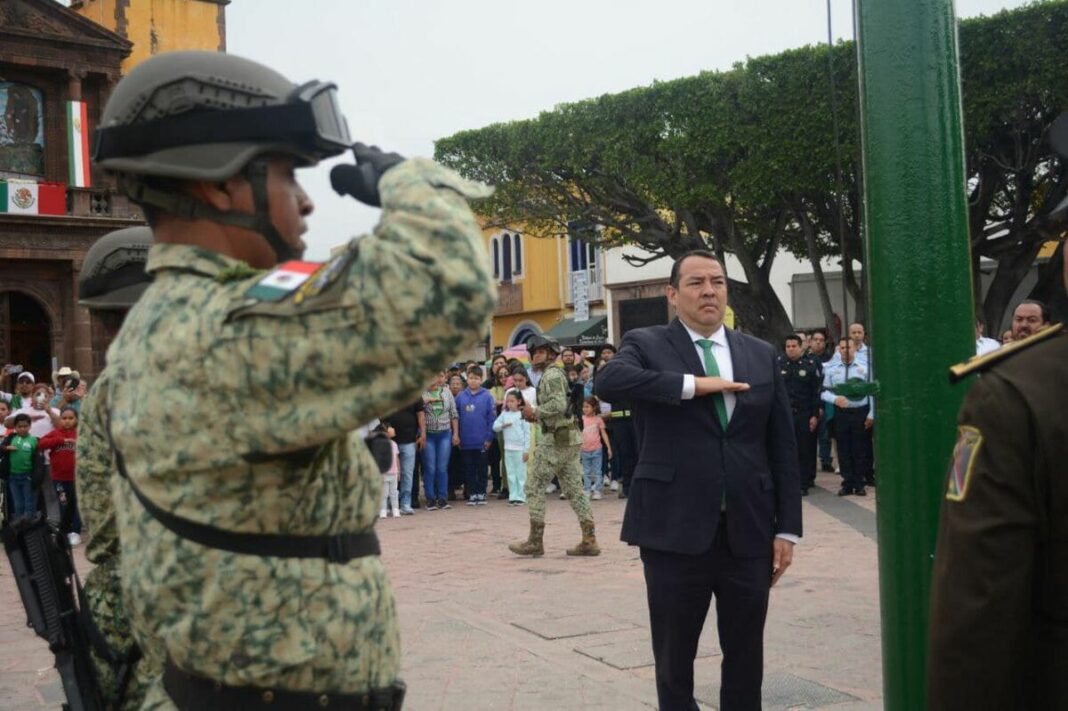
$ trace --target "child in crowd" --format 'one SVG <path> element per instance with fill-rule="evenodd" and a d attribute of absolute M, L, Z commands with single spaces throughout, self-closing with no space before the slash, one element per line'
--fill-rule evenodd
<path fill-rule="evenodd" d="M 603 419 L 599 415 L 600 403 L 597 397 L 592 395 L 585 398 L 582 407 L 583 415 L 582 419 L 583 425 L 581 451 L 580 455 L 584 473 L 586 492 L 592 492 L 592 500 L 602 500 L 603 479 L 602 472 L 602 443 L 608 459 L 612 460 L 612 453 L 611 446 Z"/>
<path fill-rule="evenodd" d="M 7 471 L 8 487 L 11 497 L 11 514 L 13 519 L 32 516 L 36 510 L 36 497 L 33 488 L 32 476 L 38 447 L 38 438 L 30 435 L 31 417 L 26 413 L 17 413 L 13 419 L 14 434 L 4 439 L 4 449 L 6 453 L 4 464 Z"/>
<path fill-rule="evenodd" d="M 81 544 L 82 522 L 78 511 L 75 481 L 75 454 L 77 438 L 78 412 L 72 407 L 64 407 L 59 417 L 60 427 L 42 437 L 38 443 L 39 451 L 50 451 L 51 476 L 61 508 L 60 530 L 67 535 L 71 547 Z"/>
<path fill-rule="evenodd" d="M 388 518 L 387 502 L 391 508 L 394 517 L 401 517 L 401 511 L 399 505 L 399 490 L 398 486 L 400 470 L 399 446 L 395 441 L 396 432 L 392 427 L 387 427 L 385 432 L 388 437 L 392 453 L 392 462 L 389 468 L 382 473 L 383 481 L 382 504 L 381 502 L 380 518 Z"/>
<path fill-rule="evenodd" d="M 531 444 L 531 428 L 529 423 L 523 420 L 521 410 L 523 406 L 522 396 L 516 391 L 512 390 L 507 393 L 503 410 L 493 423 L 493 430 L 503 434 L 503 446 L 506 474 L 508 479 L 509 505 L 523 505 L 525 501 L 526 468 Z"/>
<path fill-rule="evenodd" d="M 467 388 L 457 396 L 456 403 L 459 419 L 460 456 L 465 477 L 468 498 L 467 505 L 485 505 L 488 461 L 487 454 L 494 436 L 493 429 L 496 413 L 496 404 L 491 393 L 481 387 L 483 376 L 483 369 L 475 364 L 467 370 Z"/>

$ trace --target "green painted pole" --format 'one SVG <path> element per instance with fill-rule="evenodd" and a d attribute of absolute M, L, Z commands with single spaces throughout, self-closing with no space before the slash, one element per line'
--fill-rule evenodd
<path fill-rule="evenodd" d="M 965 392 L 948 384 L 947 367 L 974 354 L 973 310 L 966 205 L 957 32 L 952 0 L 856 0 L 866 239 L 866 264 L 874 374 L 878 381 L 875 452 L 878 471 L 877 506 L 885 708 L 891 711 L 915 711 L 926 708 L 926 649 L 930 576 L 944 476 L 955 437 L 955 417 Z"/>

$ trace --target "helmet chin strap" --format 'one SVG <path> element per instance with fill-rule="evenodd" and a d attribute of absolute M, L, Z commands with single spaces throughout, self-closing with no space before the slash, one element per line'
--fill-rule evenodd
<path fill-rule="evenodd" d="M 161 190 L 148 186 L 133 176 L 121 176 L 124 192 L 136 203 L 150 205 L 186 219 L 202 219 L 243 228 L 261 234 L 275 254 L 276 264 L 299 258 L 299 252 L 286 242 L 275 227 L 270 217 L 267 181 L 269 160 L 264 157 L 258 157 L 247 164 L 242 172 L 252 189 L 254 208 L 253 214 L 228 211 L 221 211 L 206 203 L 186 194 Z"/>

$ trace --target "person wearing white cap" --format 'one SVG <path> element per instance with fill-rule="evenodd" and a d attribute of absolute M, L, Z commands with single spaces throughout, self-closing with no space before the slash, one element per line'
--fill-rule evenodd
<path fill-rule="evenodd" d="M 85 396 L 86 387 L 80 376 L 80 372 L 65 366 L 52 375 L 56 388 L 56 392 L 49 405 L 60 410 L 70 407 L 80 414 L 81 400 Z"/>
<path fill-rule="evenodd" d="M 30 398 L 33 392 L 35 381 L 33 374 L 27 371 L 18 372 L 16 379 L 15 392 L 11 393 L 0 390 L 0 398 L 11 405 L 12 411 L 20 409 L 24 404 L 28 404 Z M 5 365 L 0 378 L 0 385 L 11 375 L 10 370 L 15 366 Z"/>

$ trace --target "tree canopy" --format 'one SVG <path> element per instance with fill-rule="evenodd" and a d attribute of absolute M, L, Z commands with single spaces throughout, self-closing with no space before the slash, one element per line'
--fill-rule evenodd
<path fill-rule="evenodd" d="M 538 236 L 562 235 L 580 225 L 600 225 L 604 229 L 578 234 L 610 245 L 637 245 L 660 259 L 700 247 L 737 257 L 745 278 L 731 278 L 731 301 L 743 324 L 757 335 L 774 339 L 790 331 L 789 318 L 769 282 L 770 269 L 780 249 L 810 261 L 816 271 L 829 326 L 833 317 L 819 265 L 820 259 L 844 253 L 844 279 L 864 316 L 864 294 L 852 261 L 863 262 L 856 51 L 852 41 L 833 46 L 804 47 L 739 63 L 728 71 L 708 72 L 556 107 L 533 118 L 462 132 L 436 142 L 436 158 L 465 175 L 499 186 L 496 194 L 478 207 L 492 224 L 521 224 Z M 1047 214 L 1068 189 L 1067 173 L 1044 139 L 1050 123 L 1067 105 L 1068 75 L 1057 59 L 1068 42 L 1068 1 L 1037 4 L 961 23 L 960 37 L 971 239 L 978 285 L 979 256 L 997 261 L 993 284 L 982 307 L 989 323 L 997 323 L 1042 244 L 1064 230 L 1065 220 Z M 837 118 L 837 144 L 831 115 Z"/>

